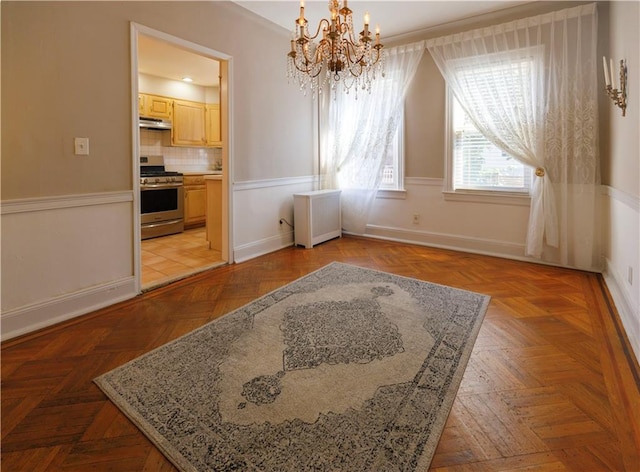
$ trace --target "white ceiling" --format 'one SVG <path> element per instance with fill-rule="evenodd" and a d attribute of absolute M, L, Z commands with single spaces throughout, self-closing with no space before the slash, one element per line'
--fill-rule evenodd
<path fill-rule="evenodd" d="M 506 0 L 494 1 L 473 0 L 469 1 L 442 1 L 420 0 L 406 1 L 352 0 L 347 3 L 353 11 L 354 27 L 359 31 L 362 27 L 364 13 L 369 11 L 371 30 L 375 31 L 375 24 L 380 26 L 382 43 L 389 37 L 421 30 L 486 13 L 530 2 L 531 0 L 510 1 Z M 196 85 L 205 86 L 218 86 L 219 66 L 218 61 L 185 50 L 160 40 L 141 35 L 138 39 L 138 67 L 140 73 L 176 80 L 180 80 L 185 76 L 191 77 Z M 300 0 L 274 1 L 234 1 L 239 5 L 286 29 L 293 30 L 294 22 L 299 14 Z M 305 0 L 305 16 L 309 21 L 310 28 L 317 28 L 319 20 L 328 16 L 328 0 Z M 288 45 L 283 45 L 283 51 L 288 49 Z"/>
<path fill-rule="evenodd" d="M 174 80 L 181 80 L 186 76 L 193 78 L 193 84 L 203 86 L 217 86 L 219 82 L 219 62 L 215 60 L 189 51 L 163 41 L 142 35 L 138 36 L 138 72 L 141 73 Z"/>
<path fill-rule="evenodd" d="M 349 0 L 348 5 L 353 12 L 354 26 L 359 32 L 362 28 L 364 15 L 368 11 L 370 15 L 370 27 L 373 32 L 377 23 L 380 27 L 381 39 L 384 44 L 384 37 L 390 37 L 421 30 L 463 19 L 531 2 L 531 0 L 517 1 L 485 1 L 481 0 L 459 1 L 451 1 L 411 0 L 407 1 L 359 0 Z M 293 32 L 295 20 L 299 15 L 300 0 L 274 1 L 237 1 L 235 3 Z M 328 0 L 305 0 L 305 16 L 309 21 L 309 28 L 314 33 L 320 19 L 329 17 Z"/>

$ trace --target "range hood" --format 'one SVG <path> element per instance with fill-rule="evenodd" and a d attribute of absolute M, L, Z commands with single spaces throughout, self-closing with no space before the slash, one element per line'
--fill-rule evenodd
<path fill-rule="evenodd" d="M 170 121 L 156 118 L 140 117 L 139 122 L 139 126 L 140 128 L 160 130 L 170 130 L 172 127 L 172 122 Z"/>

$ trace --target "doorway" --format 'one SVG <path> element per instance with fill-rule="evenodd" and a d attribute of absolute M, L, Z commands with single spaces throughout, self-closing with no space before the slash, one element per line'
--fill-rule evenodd
<path fill-rule="evenodd" d="M 134 211 L 134 269 L 139 293 L 167 284 L 198 272 L 233 262 L 230 246 L 232 224 L 230 220 L 231 196 L 229 192 L 231 165 L 229 143 L 229 90 L 230 56 L 197 44 L 133 23 L 131 33 L 132 55 L 132 95 L 138 99 L 133 111 L 133 144 L 134 208 L 140 208 L 140 156 L 163 156 L 166 170 L 184 175 L 185 230 L 173 234 L 142 240 L 140 232 L 140 211 Z M 139 128 L 139 116 L 149 116 L 156 112 L 167 114 L 161 118 L 174 123 L 171 130 Z M 202 108 L 204 123 L 189 121 L 189 127 L 184 126 L 185 121 L 177 121 L 174 112 L 185 113 L 191 107 Z M 205 133 L 197 126 L 208 127 L 202 142 L 185 142 L 191 133 L 200 136 Z M 159 109 L 148 108 L 147 103 L 159 104 Z M 216 221 L 204 214 L 220 214 Z M 218 119 L 214 133 L 211 126 Z"/>

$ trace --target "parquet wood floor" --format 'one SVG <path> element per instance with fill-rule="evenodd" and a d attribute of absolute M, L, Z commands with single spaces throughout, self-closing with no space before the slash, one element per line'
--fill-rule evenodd
<path fill-rule="evenodd" d="M 92 382 L 94 377 L 194 329 L 270 291 L 335 260 L 488 294 L 493 297 L 430 469 L 437 471 L 640 471 L 640 385 L 638 368 L 600 275 L 476 255 L 375 240 L 347 237 L 325 243 L 313 249 L 289 248 L 244 263 L 218 268 L 142 295 L 134 299 L 2 344 L 2 471 L 175 471 L 161 453 L 111 404 Z"/>

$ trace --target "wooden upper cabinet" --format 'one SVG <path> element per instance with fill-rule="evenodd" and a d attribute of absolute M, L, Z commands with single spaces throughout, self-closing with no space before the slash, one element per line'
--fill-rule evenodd
<path fill-rule="evenodd" d="M 172 121 L 171 141 L 173 146 L 195 146 L 199 147 L 212 146 L 218 147 L 222 146 L 220 108 L 220 104 L 210 104 L 140 93 L 138 99 L 139 116 L 143 117 L 160 118 Z"/>
<path fill-rule="evenodd" d="M 138 103 L 140 116 L 167 119 L 171 120 L 173 113 L 173 99 L 169 98 L 147 94 L 139 94 L 139 98 Z"/>
<path fill-rule="evenodd" d="M 139 116 L 146 116 L 144 115 L 145 109 L 145 95 L 143 94 L 139 94 L 138 97 L 138 108 Z"/>
<path fill-rule="evenodd" d="M 180 100 L 173 100 L 173 113 L 172 144 L 180 146 L 206 146 L 205 116 L 205 106 L 203 103 Z"/>
<path fill-rule="evenodd" d="M 221 133 L 220 104 L 206 104 L 205 107 L 206 113 L 205 117 L 206 125 L 206 144 L 209 146 L 221 146 L 222 144 Z"/>

